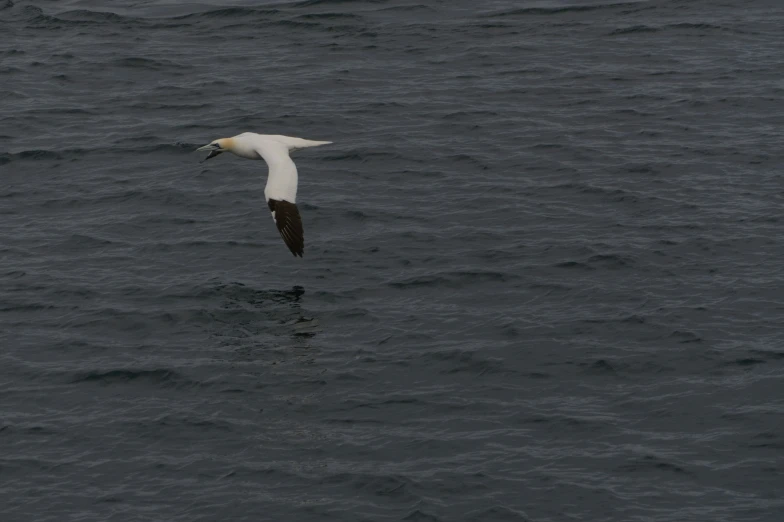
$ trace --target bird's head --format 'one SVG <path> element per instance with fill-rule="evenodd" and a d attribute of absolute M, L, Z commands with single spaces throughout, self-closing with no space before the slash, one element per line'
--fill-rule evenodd
<path fill-rule="evenodd" d="M 196 151 L 210 151 L 209 155 L 206 157 L 204 161 L 208 160 L 222 153 L 222 152 L 231 151 L 233 146 L 231 138 L 220 138 L 222 139 L 217 139 L 208 144 L 198 148 Z"/>

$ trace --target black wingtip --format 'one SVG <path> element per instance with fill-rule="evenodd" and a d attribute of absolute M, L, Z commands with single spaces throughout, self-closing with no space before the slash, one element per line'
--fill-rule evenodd
<path fill-rule="evenodd" d="M 299 212 L 295 204 L 284 200 L 268 199 L 268 205 L 279 232 L 284 242 L 293 256 L 302 258 L 304 253 L 304 238 L 302 222 Z"/>

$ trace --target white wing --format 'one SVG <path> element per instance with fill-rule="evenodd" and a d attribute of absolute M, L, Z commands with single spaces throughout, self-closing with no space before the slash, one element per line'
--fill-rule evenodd
<path fill-rule="evenodd" d="M 262 158 L 267 163 L 269 170 L 268 180 L 265 189 L 265 199 L 277 199 L 295 203 L 297 194 L 298 174 L 296 166 L 290 157 L 288 146 L 280 142 L 257 135 L 248 137 L 253 148 Z"/>
<path fill-rule="evenodd" d="M 289 156 L 289 147 L 285 144 L 259 135 L 255 135 L 250 138 L 254 149 L 267 163 L 269 170 L 268 179 L 265 188 L 265 197 L 277 228 L 287 246 L 294 256 L 302 257 L 304 252 L 304 233 L 301 217 L 295 203 L 297 193 L 298 175 L 296 166 Z"/>

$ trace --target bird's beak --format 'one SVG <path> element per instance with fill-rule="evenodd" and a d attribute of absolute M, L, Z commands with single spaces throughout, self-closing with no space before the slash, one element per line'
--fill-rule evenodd
<path fill-rule="evenodd" d="M 218 155 L 223 152 L 218 144 L 209 144 L 198 148 L 197 147 L 196 151 L 210 151 L 210 154 L 206 157 L 204 161 L 208 160 Z"/>

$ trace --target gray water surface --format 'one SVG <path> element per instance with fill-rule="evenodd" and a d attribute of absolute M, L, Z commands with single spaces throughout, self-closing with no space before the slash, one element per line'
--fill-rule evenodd
<path fill-rule="evenodd" d="M 769 1 L 389 1 L 219 2 L 4 1 L 0 5 L 0 505 L 3 521 L 642 521 L 779 521 L 784 508 L 784 237 L 782 230 L 784 3 Z M 305 258 L 295 260 L 282 243 L 263 200 L 266 166 L 225 154 L 202 165 L 199 145 L 247 131 L 336 142 L 295 155 L 300 174 L 298 203 L 305 225 Z"/>

